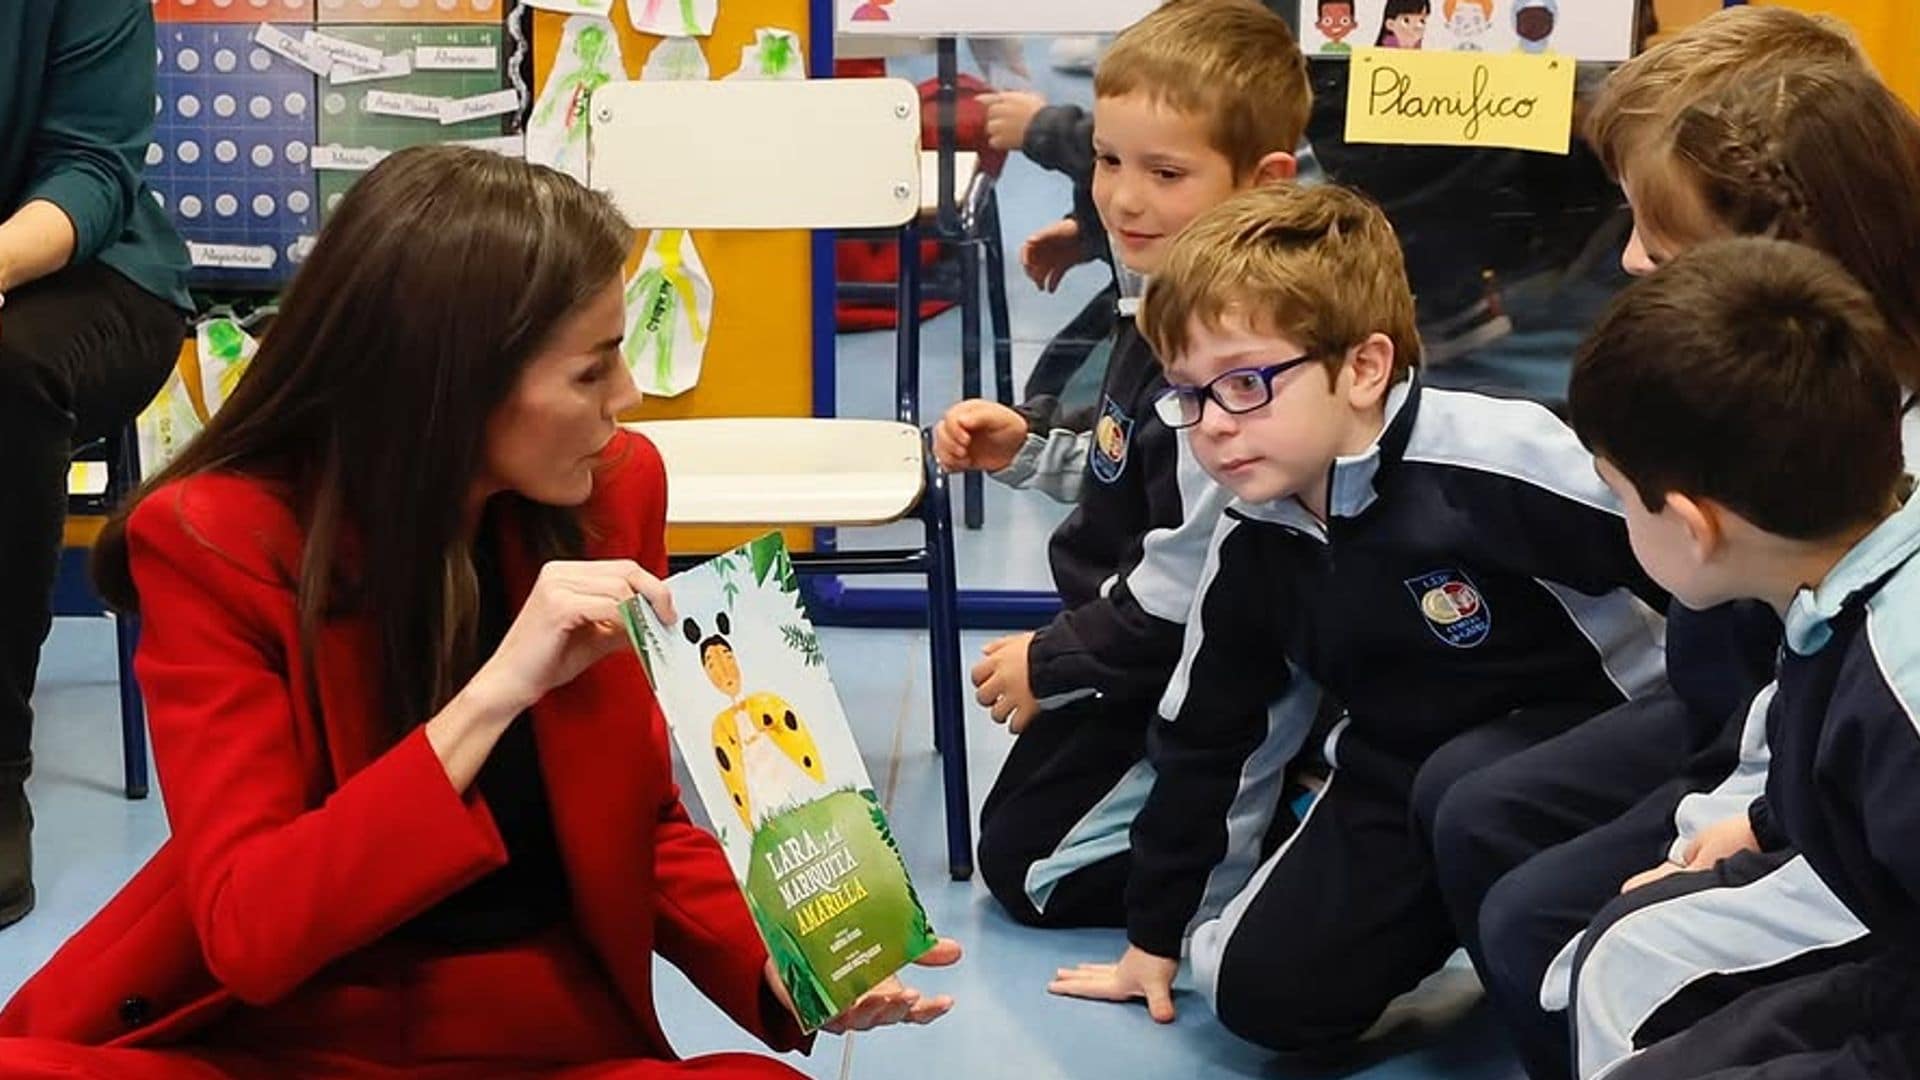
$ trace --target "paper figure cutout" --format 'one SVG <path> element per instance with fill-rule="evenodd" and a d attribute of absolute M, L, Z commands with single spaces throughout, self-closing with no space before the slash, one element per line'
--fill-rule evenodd
<path fill-rule="evenodd" d="M 886 22 L 892 20 L 887 8 L 894 0 L 866 0 L 857 6 L 850 17 L 855 22 Z"/>
<path fill-rule="evenodd" d="M 799 38 L 793 31 L 777 28 L 758 28 L 756 32 L 756 42 L 742 48 L 740 67 L 727 78 L 735 79 L 793 80 L 806 78 L 806 66 Z"/>
<path fill-rule="evenodd" d="M 610 16 L 614 0 L 524 0 L 527 6 L 569 15 L 585 15 L 605 18 Z"/>
<path fill-rule="evenodd" d="M 1320 48 L 1321 53 L 1331 55 L 1346 55 L 1351 53 L 1353 47 L 1344 40 L 1356 29 L 1355 0 L 1317 0 L 1317 17 L 1314 25 L 1328 40 Z"/>
<path fill-rule="evenodd" d="M 698 40 L 690 37 L 674 37 L 663 40 L 649 55 L 642 72 L 642 79 L 648 81 L 705 81 L 711 77 L 710 66 Z"/>
<path fill-rule="evenodd" d="M 1419 50 L 1426 33 L 1426 25 L 1431 12 L 1431 0 L 1387 0 L 1383 22 L 1376 41 L 1377 47 Z"/>
<path fill-rule="evenodd" d="M 635 275 L 626 288 L 627 325 L 624 353 L 641 391 L 657 396 L 677 396 L 697 384 L 713 314 L 713 286 L 690 236 L 685 230 L 663 229 L 653 232 Z"/>
<path fill-rule="evenodd" d="M 1454 48 L 1459 51 L 1473 52 L 1484 51 L 1479 39 L 1490 29 L 1493 12 L 1493 0 L 1445 0 L 1443 10 L 1447 28 L 1455 39 Z"/>
<path fill-rule="evenodd" d="M 177 366 L 157 395 L 139 415 L 135 424 L 139 447 L 141 473 L 143 479 L 154 475 L 176 456 L 187 443 L 202 430 L 203 422 L 195 410 L 182 374 Z"/>
<path fill-rule="evenodd" d="M 1517 0 L 1514 8 L 1513 21 L 1520 51 L 1532 54 L 1547 52 L 1559 15 L 1557 0 Z"/>
<path fill-rule="evenodd" d="M 590 16 L 571 16 L 565 24 L 556 61 L 530 117 L 526 135 L 527 160 L 563 171 L 584 183 L 588 174 L 588 139 L 591 95 L 601 86 L 626 79 L 615 28 L 606 19 Z"/>
<path fill-rule="evenodd" d="M 209 418 L 218 411 L 231 394 L 258 349 L 258 342 L 231 318 L 217 317 L 202 321 L 196 328 L 196 342 L 202 401 Z"/>
<path fill-rule="evenodd" d="M 685 36 L 710 37 L 717 16 L 718 0 L 627 0 L 629 17 L 634 29 L 642 33 L 670 37 Z"/>

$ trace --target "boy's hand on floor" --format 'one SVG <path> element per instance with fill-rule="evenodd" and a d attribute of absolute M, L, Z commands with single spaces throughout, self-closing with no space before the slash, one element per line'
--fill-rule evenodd
<path fill-rule="evenodd" d="M 1072 219 L 1062 219 L 1038 230 L 1024 242 L 1021 251 L 1021 263 L 1029 279 L 1038 287 L 1048 293 L 1054 292 L 1069 271 L 1089 259 L 1081 243 L 1079 224 Z"/>
<path fill-rule="evenodd" d="M 978 100 L 986 107 L 986 135 L 991 148 L 1003 151 L 1020 150 L 1024 144 L 1034 116 L 1048 104 L 1042 95 L 1026 91 L 1008 91 L 978 95 Z"/>
<path fill-rule="evenodd" d="M 1170 1023 L 1176 1018 L 1171 996 L 1172 984 L 1179 967 L 1178 959 L 1158 956 L 1130 946 L 1117 964 L 1082 964 L 1075 968 L 1058 970 L 1048 989 L 1053 994 L 1089 999 L 1121 1002 L 1145 998 L 1150 1016 L 1158 1023 Z"/>
<path fill-rule="evenodd" d="M 983 399 L 971 399 L 954 405 L 933 428 L 934 455 L 941 468 L 949 473 L 977 470 L 994 472 L 1010 465 L 1024 444 L 1029 430 L 1026 418 L 1007 406 Z"/>
<path fill-rule="evenodd" d="M 979 703 L 988 707 L 994 721 L 1007 724 L 1014 735 L 1023 733 L 1040 710 L 1030 685 L 1028 654 L 1034 632 L 1028 632 L 995 640 L 985 646 L 983 660 L 973 668 L 971 676 Z"/>

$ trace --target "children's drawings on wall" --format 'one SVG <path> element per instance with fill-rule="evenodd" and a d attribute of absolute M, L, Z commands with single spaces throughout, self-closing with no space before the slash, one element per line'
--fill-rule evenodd
<path fill-rule="evenodd" d="M 527 6 L 569 15 L 582 14 L 605 17 L 611 13 L 613 0 L 524 0 Z"/>
<path fill-rule="evenodd" d="M 692 36 L 703 37 L 711 35 L 718 15 L 718 0 L 627 0 L 629 19 L 634 29 L 641 33 L 664 36 Z"/>
<path fill-rule="evenodd" d="M 777 28 L 758 28 L 754 44 L 743 47 L 740 66 L 728 79 L 788 80 L 806 78 L 806 67 L 799 36 L 795 32 Z"/>
<path fill-rule="evenodd" d="M 571 16 L 565 24 L 556 61 L 532 111 L 526 133 L 526 159 L 564 171 L 583 182 L 587 180 L 589 111 L 590 96 L 602 85 L 625 78 L 617 32 L 607 19 L 591 16 Z"/>
<path fill-rule="evenodd" d="M 1114 33 L 1133 23 L 1157 6 L 1160 0 L 836 0 L 837 24 L 840 33 L 918 36 L 1079 34 Z"/>
<path fill-rule="evenodd" d="M 623 351 L 640 390 L 654 396 L 678 396 L 697 385 L 712 324 L 714 295 L 711 279 L 688 232 L 676 229 L 656 229 L 625 292 L 627 320 Z"/>
<path fill-rule="evenodd" d="M 704 81 L 711 77 L 710 66 L 698 40 L 690 37 L 673 37 L 661 41 L 648 56 L 641 74 L 642 81 Z"/>
<path fill-rule="evenodd" d="M 1563 4 L 1562 0 L 1302 0 L 1301 45 L 1310 56 L 1348 56 L 1357 45 L 1427 51 L 1555 53 L 1581 60 L 1618 61 L 1630 57 L 1635 23 L 1635 0 L 1588 0 Z"/>

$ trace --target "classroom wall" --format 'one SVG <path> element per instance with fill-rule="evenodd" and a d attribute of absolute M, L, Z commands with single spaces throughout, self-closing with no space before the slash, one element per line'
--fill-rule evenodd
<path fill-rule="evenodd" d="M 808 416 L 812 414 L 811 255 L 808 232 L 695 231 L 693 240 L 714 284 L 714 315 L 699 385 L 675 398 L 648 398 L 627 420 L 644 420 L 712 416 Z M 728 0 L 720 5 L 713 36 L 701 40 L 715 79 L 738 69 L 742 47 L 754 41 L 756 27 L 778 27 L 799 33 L 807 56 L 812 57 L 808 0 Z M 649 54 L 663 39 L 633 31 L 623 3 L 616 4 L 612 20 L 619 34 L 622 60 L 629 78 L 638 78 Z M 553 68 L 566 17 L 548 12 L 534 12 L 535 81 L 542 84 Z M 718 551 L 750 538 L 758 531 L 671 529 L 668 542 L 675 552 Z M 790 547 L 804 551 L 811 543 L 810 530 L 794 529 L 785 536 Z M 648 235 L 641 233 L 627 272 L 636 265 Z"/>
<path fill-rule="evenodd" d="M 1877 69 L 1890 86 L 1915 108 L 1920 108 L 1920 13 L 1913 0 L 1769 0 L 1775 4 L 1804 11 L 1829 13 L 1848 22 L 1859 36 Z"/>

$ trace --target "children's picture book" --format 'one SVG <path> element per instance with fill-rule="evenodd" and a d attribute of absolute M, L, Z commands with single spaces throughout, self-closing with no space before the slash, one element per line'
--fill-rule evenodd
<path fill-rule="evenodd" d="M 673 738 L 805 1029 L 814 1030 L 841 1013 L 862 994 L 930 949 L 936 942 L 829 677 L 818 638 L 805 613 L 794 569 L 780 533 L 770 533 L 669 579 L 678 624 L 666 625 L 637 597 L 624 608 L 626 626 L 651 682 Z"/>

